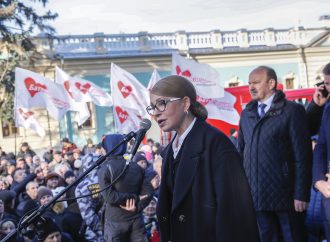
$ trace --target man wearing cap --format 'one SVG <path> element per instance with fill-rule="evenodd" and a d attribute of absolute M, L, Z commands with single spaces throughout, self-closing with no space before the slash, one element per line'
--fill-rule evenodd
<path fill-rule="evenodd" d="M 48 217 L 46 217 L 44 221 L 41 225 L 37 230 L 37 235 L 35 239 L 31 241 L 34 242 L 73 242 L 72 238 L 67 234 L 62 232 L 61 228 L 58 225 L 52 218 Z"/>
<path fill-rule="evenodd" d="M 53 194 L 51 190 L 49 188 L 42 186 L 38 188 L 37 193 L 37 200 L 38 202 L 41 206 L 46 204 L 53 198 Z"/>
<path fill-rule="evenodd" d="M 54 170 L 55 172 L 56 166 L 61 165 L 65 165 L 69 168 L 70 168 L 70 164 L 64 159 L 63 159 L 61 151 L 57 150 L 56 150 L 53 155 L 53 161 L 49 163 L 49 170 L 53 172 Z"/>
<path fill-rule="evenodd" d="M 62 141 L 62 154 L 64 157 L 64 154 L 70 151 L 73 152 L 73 150 L 77 148 L 78 147 L 67 138 L 63 138 Z"/>
<path fill-rule="evenodd" d="M 61 179 L 60 175 L 55 172 L 52 172 L 48 174 L 45 178 L 46 185 L 49 189 L 53 190 L 57 188 L 59 185 L 60 187 L 60 179 Z"/>
<path fill-rule="evenodd" d="M 38 188 L 37 197 L 38 202 L 40 206 L 43 206 L 47 204 L 52 200 L 54 196 L 52 191 L 48 188 L 42 186 Z M 41 216 L 45 217 L 49 217 L 54 219 L 58 225 L 60 225 L 63 217 L 61 213 L 57 213 L 54 208 L 56 204 L 52 204 L 52 206 Z"/>
<path fill-rule="evenodd" d="M 64 160 L 69 164 L 69 168 L 73 169 L 74 167 L 74 162 L 75 160 L 73 151 L 69 151 L 65 153 L 64 156 Z"/>
<path fill-rule="evenodd" d="M 141 152 L 137 153 L 133 158 L 133 161 L 137 163 L 140 167 L 144 169 L 144 170 L 147 169 L 148 165 L 147 159 L 143 152 Z"/>

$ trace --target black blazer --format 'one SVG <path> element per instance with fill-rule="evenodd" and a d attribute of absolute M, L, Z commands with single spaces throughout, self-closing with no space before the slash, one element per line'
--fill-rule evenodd
<path fill-rule="evenodd" d="M 201 120 L 197 119 L 192 129 L 184 142 L 181 159 L 177 171 L 173 193 L 168 188 L 166 180 L 170 173 L 169 166 L 172 144 L 168 145 L 163 153 L 162 179 L 157 209 L 162 242 L 203 242 L 207 241 L 214 242 L 255 242 L 259 241 L 257 225 L 250 191 L 239 154 L 233 144 L 223 133 Z"/>

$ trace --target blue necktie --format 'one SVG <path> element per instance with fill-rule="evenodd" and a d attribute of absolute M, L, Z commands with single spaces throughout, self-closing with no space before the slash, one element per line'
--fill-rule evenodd
<path fill-rule="evenodd" d="M 261 103 L 260 105 L 259 103 L 260 113 L 260 118 L 263 118 L 265 114 L 265 108 L 268 106 L 265 104 Z"/>

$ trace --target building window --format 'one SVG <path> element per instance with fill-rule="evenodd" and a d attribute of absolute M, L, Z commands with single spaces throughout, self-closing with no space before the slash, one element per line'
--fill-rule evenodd
<path fill-rule="evenodd" d="M 88 111 L 89 109 L 90 116 L 82 125 L 78 126 L 78 129 L 88 129 L 95 128 L 95 112 L 93 103 L 89 102 L 85 104 L 87 104 Z"/>
<path fill-rule="evenodd" d="M 239 83 L 237 82 L 233 83 L 235 82 L 231 83 L 229 83 L 229 87 L 235 87 L 239 86 Z"/>
<path fill-rule="evenodd" d="M 16 128 L 15 125 L 14 121 L 6 121 L 2 120 L 1 122 L 2 126 L 2 135 L 5 139 L 5 137 L 11 137 L 16 135 L 14 134 L 19 135 L 19 128 Z"/>
<path fill-rule="evenodd" d="M 293 89 L 294 87 L 294 78 L 286 78 L 285 81 L 286 85 L 286 89 Z"/>

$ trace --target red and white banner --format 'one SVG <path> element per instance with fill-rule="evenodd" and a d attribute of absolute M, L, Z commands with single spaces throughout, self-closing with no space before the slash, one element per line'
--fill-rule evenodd
<path fill-rule="evenodd" d="M 15 72 L 15 107 L 20 107 L 29 109 L 35 107 L 46 108 L 51 116 L 56 120 L 60 120 L 70 108 L 70 102 L 62 85 L 56 83 L 36 73 L 20 68 L 16 67 Z"/>
<path fill-rule="evenodd" d="M 139 126 L 142 119 L 137 110 L 119 106 L 114 106 L 114 116 L 115 126 L 120 133 L 129 133 L 130 131 L 139 129 Z"/>
<path fill-rule="evenodd" d="M 118 66 L 113 63 L 111 65 L 111 81 L 110 85 L 114 106 L 118 106 L 121 108 L 125 108 L 130 109 L 132 113 L 134 111 L 136 117 L 140 117 L 140 119 L 149 118 L 149 116 L 146 111 L 146 107 L 148 106 L 149 100 L 149 94 L 146 88 L 130 73 L 124 70 Z M 139 122 L 136 124 L 139 125 Z"/>
<path fill-rule="evenodd" d="M 234 105 L 236 101 L 236 97 L 230 93 L 226 91 L 224 93 L 224 97 L 220 98 L 212 99 L 208 98 L 210 99 L 203 98 L 198 96 L 197 99 L 200 103 L 204 105 L 208 111 L 208 119 L 215 119 L 223 121 L 233 125 L 238 125 L 240 117 L 238 112 L 235 108 Z"/>
<path fill-rule="evenodd" d="M 44 129 L 34 117 L 34 113 L 33 112 L 21 107 L 17 107 L 16 109 L 15 107 L 15 126 L 18 127 L 23 127 L 27 129 L 29 128 L 30 129 L 34 130 L 39 136 L 44 137 L 45 135 L 45 131 Z"/>
<path fill-rule="evenodd" d="M 57 67 L 56 68 L 56 72 L 55 79 L 56 83 L 61 84 L 64 89 L 68 99 L 70 103 L 70 107 L 69 110 L 72 111 L 76 112 L 75 115 L 75 119 L 78 125 L 80 126 L 90 117 L 90 113 L 87 106 L 86 102 L 77 102 L 74 98 L 71 91 L 70 85 L 70 76 L 65 73 L 64 71 Z"/>
<path fill-rule="evenodd" d="M 209 65 L 205 64 L 199 63 L 193 60 L 184 58 L 177 53 L 173 53 L 172 58 L 172 74 L 177 75 L 183 76 L 190 80 L 194 85 L 196 89 L 197 95 L 204 98 L 220 98 L 224 96 L 224 88 L 219 85 L 220 77 L 218 72 Z"/>
<path fill-rule="evenodd" d="M 157 70 L 155 68 L 154 70 L 149 81 L 147 89 L 150 91 L 152 88 L 161 78 Z"/>
<path fill-rule="evenodd" d="M 111 82 L 110 80 L 111 94 L 113 99 L 114 109 L 115 118 L 116 122 L 115 122 L 117 130 L 120 132 L 124 132 L 131 131 L 138 127 L 141 119 L 146 118 L 150 118 L 146 111 L 149 101 L 149 94 L 147 89 L 130 73 L 124 70 L 118 66 L 113 63 L 111 65 Z"/>
<path fill-rule="evenodd" d="M 56 66 L 56 82 L 63 83 L 64 87 L 66 91 L 70 96 L 72 98 L 77 102 L 92 102 L 99 106 L 112 106 L 112 98 L 109 93 L 105 91 L 100 87 L 92 82 L 82 79 L 78 77 L 73 77 L 69 75 L 62 70 Z"/>
<path fill-rule="evenodd" d="M 223 121 L 234 125 L 238 125 L 239 121 L 239 114 L 234 107 L 237 98 L 228 92 L 224 91 L 224 88 L 219 85 L 220 78 L 218 72 L 210 66 L 206 64 L 202 64 L 185 58 L 176 53 L 172 54 L 172 74 L 180 75 L 185 77 L 191 81 L 194 85 L 198 96 L 197 100 L 205 106 L 208 111 L 208 119 L 215 119 Z"/>

